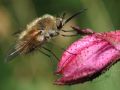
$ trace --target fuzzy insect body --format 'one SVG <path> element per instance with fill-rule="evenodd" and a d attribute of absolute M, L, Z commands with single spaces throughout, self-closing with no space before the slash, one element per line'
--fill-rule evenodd
<path fill-rule="evenodd" d="M 40 47 L 42 45 L 51 38 L 57 35 L 58 34 L 56 24 L 55 18 L 54 17 L 49 15 L 46 15 L 41 18 L 39 18 L 35 20 L 31 23 L 28 25 L 27 24 L 27 29 L 20 34 L 18 39 L 18 43 L 17 43 L 15 48 L 17 49 L 15 50 L 19 50 L 19 48 L 21 52 L 19 53 L 30 53 L 28 52 L 32 51 L 38 47 Z"/>
<path fill-rule="evenodd" d="M 26 26 L 26 29 L 19 33 L 17 42 L 14 47 L 8 54 L 6 60 L 6 61 L 10 61 L 11 60 L 15 57 L 19 55 L 22 55 L 27 54 L 31 52 L 37 50 L 35 49 L 41 48 L 44 44 L 45 43 L 52 39 L 54 37 L 59 35 L 60 33 L 60 31 L 62 31 L 63 26 L 72 19 L 72 18 L 81 13 L 84 11 L 85 11 L 85 9 L 83 10 L 78 12 L 73 15 L 67 19 L 64 19 L 65 14 L 61 17 L 55 17 L 51 15 L 47 14 L 46 14 L 41 17 L 36 19 Z"/>

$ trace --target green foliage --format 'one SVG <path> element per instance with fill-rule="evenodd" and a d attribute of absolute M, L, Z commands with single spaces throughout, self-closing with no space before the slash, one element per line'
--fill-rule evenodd
<path fill-rule="evenodd" d="M 87 8 L 87 11 L 76 18 L 75 19 L 75 20 L 70 22 L 70 26 L 72 23 L 77 26 L 84 28 L 91 28 L 97 32 L 119 29 L 120 21 L 120 14 L 119 10 L 120 6 L 120 0 L 0 0 L 0 90 L 79 90 L 77 89 L 84 90 L 118 90 L 118 88 L 120 88 L 119 82 L 120 84 L 119 73 L 119 67 L 120 67 L 119 63 L 111 68 L 111 70 L 106 73 L 98 78 L 91 82 L 87 82 L 87 83 L 70 86 L 64 86 L 58 87 L 60 86 L 53 85 L 53 81 L 57 78 L 53 73 L 55 72 L 56 68 L 57 62 L 53 56 L 52 60 L 39 52 L 36 52 L 31 55 L 30 55 L 23 57 L 18 57 L 12 62 L 8 63 L 4 63 L 5 54 L 7 53 L 7 49 L 12 45 L 14 41 L 14 37 L 11 36 L 13 32 L 17 31 L 21 29 L 24 29 L 28 23 L 35 19 L 35 18 L 47 13 L 54 15 L 62 14 L 63 12 L 67 12 L 68 16 L 83 8 Z M 47 45 L 47 47 L 53 50 L 59 58 L 63 51 L 59 49 L 61 48 L 59 47 L 66 47 L 72 42 L 78 38 L 70 37 L 71 38 L 58 37 L 51 43 L 56 43 L 53 45 Z M 69 24 L 68 25 L 70 28 Z"/>

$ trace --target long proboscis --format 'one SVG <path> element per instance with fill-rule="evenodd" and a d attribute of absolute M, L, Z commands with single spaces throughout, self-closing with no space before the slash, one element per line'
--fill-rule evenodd
<path fill-rule="evenodd" d="M 63 24 L 63 26 L 67 23 L 73 18 L 87 10 L 88 9 L 83 9 L 79 11 L 74 14 L 66 20 L 65 21 Z"/>

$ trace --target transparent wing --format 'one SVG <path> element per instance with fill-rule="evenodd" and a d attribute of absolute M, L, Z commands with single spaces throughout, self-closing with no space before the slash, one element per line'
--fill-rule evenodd
<path fill-rule="evenodd" d="M 5 58 L 5 62 L 8 62 L 12 60 L 21 53 L 19 52 L 21 51 L 14 49 L 16 48 L 13 48 L 9 50 Z"/>

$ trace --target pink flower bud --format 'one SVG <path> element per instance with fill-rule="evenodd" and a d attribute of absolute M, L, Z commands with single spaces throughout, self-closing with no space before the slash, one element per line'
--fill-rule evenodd
<path fill-rule="evenodd" d="M 116 31 L 115 31 L 103 33 L 92 33 L 85 36 L 83 38 L 76 41 L 69 46 L 63 54 L 61 58 L 59 64 L 58 62 L 58 67 L 56 73 L 62 75 L 62 78 L 59 79 L 55 81 L 55 84 L 62 85 L 69 85 L 79 83 L 81 83 L 92 80 L 103 73 L 104 72 L 111 66 L 119 60 L 120 56 L 120 30 Z M 87 29 L 87 31 L 91 31 L 93 30 Z"/>

